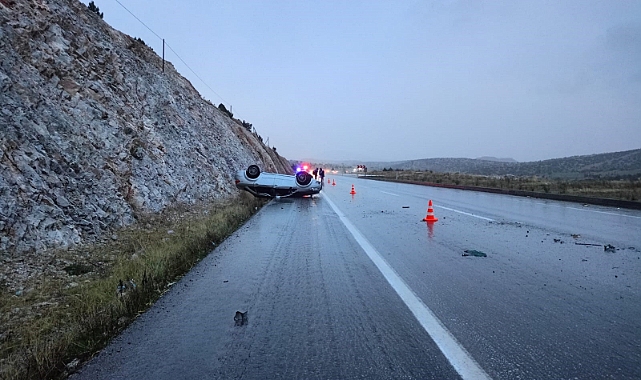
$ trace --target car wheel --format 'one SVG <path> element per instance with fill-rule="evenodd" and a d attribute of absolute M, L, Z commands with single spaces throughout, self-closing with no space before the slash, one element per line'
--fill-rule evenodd
<path fill-rule="evenodd" d="M 309 185 L 312 179 L 312 176 L 308 173 L 303 171 L 296 173 L 296 181 L 299 186 L 304 186 L 302 187 Z"/>
<path fill-rule="evenodd" d="M 256 165 L 251 165 L 247 168 L 246 173 L 247 178 L 251 179 L 255 179 L 259 177 L 260 173 L 260 170 L 258 166 Z"/>

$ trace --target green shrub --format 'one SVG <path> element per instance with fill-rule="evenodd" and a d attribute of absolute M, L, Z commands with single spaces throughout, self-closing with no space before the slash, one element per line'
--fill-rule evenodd
<path fill-rule="evenodd" d="M 104 15 L 101 11 L 100 13 L 99 7 L 96 6 L 92 0 L 90 3 L 89 1 L 88 8 L 89 10 L 95 13 L 102 19 Z"/>

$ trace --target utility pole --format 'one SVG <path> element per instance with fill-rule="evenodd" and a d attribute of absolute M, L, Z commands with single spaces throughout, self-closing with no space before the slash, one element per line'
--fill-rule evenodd
<path fill-rule="evenodd" d="M 162 65 L 162 71 L 164 74 L 165 58 L 165 40 L 163 37 L 163 41 L 162 56 L 162 60 L 163 58 Z"/>

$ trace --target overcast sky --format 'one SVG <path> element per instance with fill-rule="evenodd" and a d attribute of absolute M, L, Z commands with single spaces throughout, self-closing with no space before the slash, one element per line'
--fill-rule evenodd
<path fill-rule="evenodd" d="M 388 161 L 441 157 L 510 157 L 522 162 L 641 148 L 641 0 L 569 1 L 453 1 L 300 1 L 118 0 L 172 47 L 196 74 L 198 78 L 168 49 L 165 56 L 207 99 L 233 108 L 234 116 L 252 123 L 259 134 L 288 159 Z M 143 40 L 161 55 L 163 42 L 131 15 L 115 0 L 94 0 L 108 23 L 118 30 Z"/>

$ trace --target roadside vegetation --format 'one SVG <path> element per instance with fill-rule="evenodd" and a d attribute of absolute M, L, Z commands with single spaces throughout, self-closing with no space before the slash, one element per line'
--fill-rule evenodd
<path fill-rule="evenodd" d="M 265 202 L 243 193 L 234 200 L 195 207 L 169 210 L 160 215 L 140 217 L 138 225 L 117 232 L 112 241 L 98 245 L 80 247 L 73 250 L 55 252 L 57 261 L 66 263 L 63 276 L 53 276 L 43 273 L 38 279 L 32 279 L 24 293 L 0 289 L 0 379 L 53 379 L 66 377 L 105 345 L 139 315 L 147 309 L 181 277 L 254 214 Z"/>
<path fill-rule="evenodd" d="M 490 188 L 495 189 L 528 191 L 549 194 L 558 194 L 632 201 L 641 202 L 641 177 L 631 177 L 627 179 L 591 179 L 571 180 L 553 179 L 534 176 L 525 176 L 521 177 L 511 176 L 490 176 L 453 173 L 442 173 L 430 171 L 396 170 L 387 169 L 374 172 L 368 174 L 382 176 L 382 179 L 409 182 L 418 182 L 445 185 Z"/>

